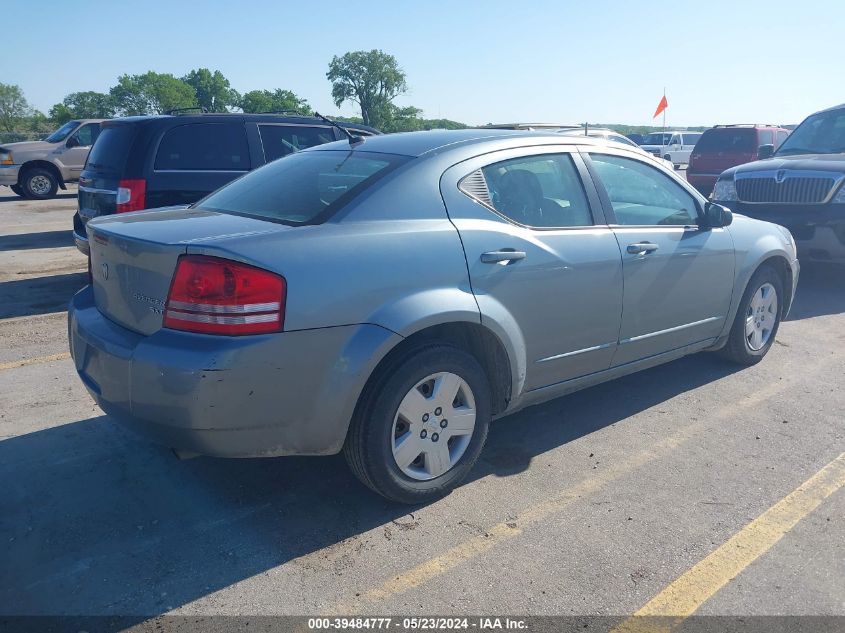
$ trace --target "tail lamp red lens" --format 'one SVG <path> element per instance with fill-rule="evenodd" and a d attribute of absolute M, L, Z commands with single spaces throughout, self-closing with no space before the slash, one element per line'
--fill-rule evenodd
<path fill-rule="evenodd" d="M 172 329 L 209 334 L 242 335 L 276 332 L 283 330 L 286 295 L 286 282 L 283 276 L 252 266 L 221 258 L 198 255 L 184 255 L 179 258 L 166 303 L 163 326 Z"/>
<path fill-rule="evenodd" d="M 119 181 L 116 199 L 116 212 L 120 213 L 141 210 L 145 208 L 145 197 L 146 183 L 145 179 L 124 179 Z"/>

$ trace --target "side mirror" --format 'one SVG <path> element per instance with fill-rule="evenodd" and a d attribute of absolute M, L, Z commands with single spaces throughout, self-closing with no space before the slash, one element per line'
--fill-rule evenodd
<path fill-rule="evenodd" d="M 80 143 L 77 137 L 73 136 L 72 136 L 67 140 L 66 145 L 67 148 L 72 148 L 80 146 Z"/>
<path fill-rule="evenodd" d="M 723 206 L 710 202 L 706 202 L 704 210 L 703 228 L 722 228 L 731 225 L 733 218 L 731 210 Z"/>
<path fill-rule="evenodd" d="M 757 158 L 761 160 L 767 159 L 773 156 L 775 149 L 773 144 L 766 144 L 758 146 Z"/>

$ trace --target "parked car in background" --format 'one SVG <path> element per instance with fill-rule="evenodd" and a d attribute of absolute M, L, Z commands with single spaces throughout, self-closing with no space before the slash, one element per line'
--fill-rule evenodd
<path fill-rule="evenodd" d="M 734 124 L 732 125 L 718 125 L 704 132 L 691 154 L 686 174 L 687 180 L 705 196 L 709 196 L 719 175 L 728 168 L 756 160 L 766 153 L 777 149 L 789 134 L 788 130 L 775 125 L 747 124 Z"/>
<path fill-rule="evenodd" d="M 586 136 L 594 138 L 599 138 L 619 143 L 631 147 L 644 154 L 663 163 L 670 169 L 674 169 L 674 164 L 669 161 L 645 151 L 629 138 L 607 128 L 568 129 L 560 130 L 557 133 L 573 136 Z"/>
<path fill-rule="evenodd" d="M 74 296 L 68 310 L 70 348 L 80 380 L 111 419 L 178 450 L 227 457 L 344 453 L 353 471 L 369 487 L 392 500 L 418 504 L 442 496 L 465 479 L 483 449 L 491 418 L 697 351 L 717 350 L 742 365 L 757 363 L 767 353 L 790 306 L 799 273 L 791 236 L 781 227 L 739 216 L 706 200 L 679 177 L 633 149 L 614 142 L 561 135 L 472 129 L 373 136 L 357 144 L 341 141 L 296 152 L 237 179 L 191 207 L 99 217 L 88 223 L 92 283 Z"/>
<path fill-rule="evenodd" d="M 648 134 L 641 145 L 644 150 L 661 157 L 671 162 L 677 167 L 687 163 L 692 151 L 702 134 L 701 132 L 670 131 Z"/>
<path fill-rule="evenodd" d="M 747 216 L 781 224 L 789 229 L 797 243 L 801 260 L 845 264 L 845 103 L 809 116 L 786 138 L 774 154 L 769 146 L 759 148 L 763 159 L 728 169 L 719 176 L 712 195 L 714 200 Z"/>
<path fill-rule="evenodd" d="M 641 145 L 643 142 L 645 137 L 641 134 L 634 133 L 626 135 L 626 137 L 637 145 Z"/>
<path fill-rule="evenodd" d="M 163 116 L 126 117 L 106 122 L 80 177 L 77 213 L 74 217 L 74 236 L 78 249 L 85 253 L 89 250 L 84 226 L 90 219 L 98 216 L 159 207 L 190 204 L 250 170 L 299 150 L 343 138 L 343 131 L 316 117 L 269 114 L 180 114 Z M 377 130 L 362 125 L 342 123 L 343 127 L 362 136 L 378 134 Z"/>
<path fill-rule="evenodd" d="M 16 195 L 31 199 L 48 199 L 55 196 L 59 188 L 65 189 L 65 183 L 78 180 L 90 150 L 100 132 L 102 119 L 81 119 L 69 121 L 43 140 L 19 142 L 0 145 L 0 185 L 9 186 Z"/>

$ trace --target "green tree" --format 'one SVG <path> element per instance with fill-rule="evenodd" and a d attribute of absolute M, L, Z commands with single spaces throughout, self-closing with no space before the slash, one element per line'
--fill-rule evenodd
<path fill-rule="evenodd" d="M 329 65 L 327 77 L 332 83 L 332 95 L 335 105 L 339 107 L 344 101 L 352 101 L 359 105 L 364 123 L 378 127 L 383 126 L 390 121 L 392 100 L 407 91 L 406 77 L 393 56 L 376 49 L 369 51 L 346 52 L 342 57 L 334 56 Z"/>
<path fill-rule="evenodd" d="M 31 114 L 32 110 L 23 93 L 19 86 L 15 85 L 0 83 L 0 129 L 10 132 L 15 131 L 21 120 Z"/>
<path fill-rule="evenodd" d="M 246 93 L 241 97 L 240 106 L 245 113 L 274 112 L 280 112 L 286 110 L 292 110 L 301 114 L 310 114 L 312 110 L 307 101 L 289 90 L 277 89 L 273 92 L 266 90 L 254 90 Z"/>
<path fill-rule="evenodd" d="M 237 92 L 231 88 L 229 80 L 217 69 L 212 73 L 208 68 L 200 68 L 191 71 L 183 77 L 182 81 L 193 87 L 195 91 L 197 104 L 208 112 L 228 112 L 230 107 L 238 107 L 240 98 Z"/>
<path fill-rule="evenodd" d="M 114 101 L 115 109 L 124 115 L 136 115 L 161 114 L 174 109 L 197 107 L 196 92 L 192 86 L 170 74 L 163 74 L 149 71 L 142 75 L 123 75 L 118 78 L 118 84 L 110 89 L 110 95 Z"/>
<path fill-rule="evenodd" d="M 115 112 L 114 102 L 111 95 L 92 91 L 72 93 L 66 96 L 61 103 L 54 105 L 49 112 L 50 117 L 57 123 L 62 124 L 72 119 L 87 118 L 110 118 L 114 116 Z"/>

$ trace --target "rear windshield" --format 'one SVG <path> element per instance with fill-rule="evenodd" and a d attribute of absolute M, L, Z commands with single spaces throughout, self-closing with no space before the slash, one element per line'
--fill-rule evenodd
<path fill-rule="evenodd" d="M 223 187 L 196 204 L 199 208 L 265 219 L 294 225 L 320 222 L 354 198 L 380 178 L 407 161 L 410 157 L 351 151 L 298 152 L 268 164 Z"/>
<path fill-rule="evenodd" d="M 135 126 L 123 124 L 103 127 L 90 152 L 86 164 L 86 169 L 93 169 L 102 171 L 117 172 L 122 171 L 132 142 L 135 134 Z"/>
<path fill-rule="evenodd" d="M 756 151 L 756 134 L 754 129 L 747 128 L 741 129 L 737 129 L 721 128 L 706 131 L 696 145 L 696 152 L 715 152 L 748 153 Z"/>

